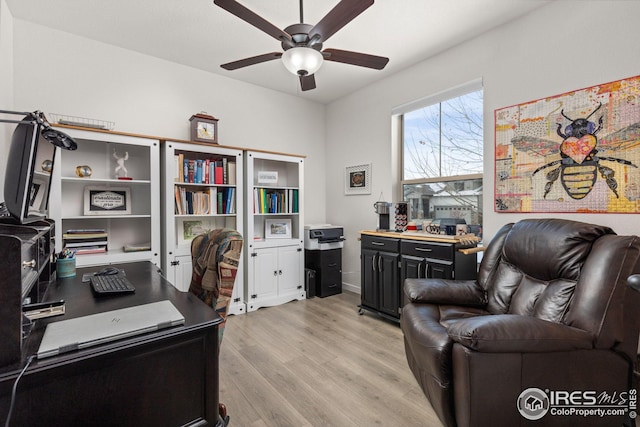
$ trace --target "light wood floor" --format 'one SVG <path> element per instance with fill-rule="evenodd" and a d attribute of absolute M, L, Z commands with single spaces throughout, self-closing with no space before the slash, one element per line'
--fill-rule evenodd
<path fill-rule="evenodd" d="M 334 426 L 338 427 L 361 426 L 441 426 L 407 366 L 400 327 L 369 313 L 358 315 L 359 295 L 346 292 L 326 298 L 315 298 L 262 309 L 242 315 L 229 316 L 223 338 L 220 357 L 220 401 L 227 405 L 232 427 L 283 427 Z"/>

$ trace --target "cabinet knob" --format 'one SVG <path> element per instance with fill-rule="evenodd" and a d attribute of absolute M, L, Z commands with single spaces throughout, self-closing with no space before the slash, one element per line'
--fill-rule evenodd
<path fill-rule="evenodd" d="M 23 264 L 23 268 L 29 267 L 34 268 L 36 267 L 36 263 L 35 259 L 30 260 L 32 261 L 23 261 L 22 266 Z"/>

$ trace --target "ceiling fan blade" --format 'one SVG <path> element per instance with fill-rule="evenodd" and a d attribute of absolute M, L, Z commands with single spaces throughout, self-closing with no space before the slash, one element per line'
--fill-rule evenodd
<path fill-rule="evenodd" d="M 222 8 L 243 20 L 282 42 L 287 41 L 292 42 L 292 39 L 290 35 L 275 26 L 249 9 L 234 0 L 214 0 L 214 4 Z"/>
<path fill-rule="evenodd" d="M 309 31 L 309 39 L 313 41 L 312 44 L 325 42 L 328 39 L 335 33 L 373 4 L 375 0 L 342 0 Z"/>
<path fill-rule="evenodd" d="M 384 68 L 389 61 L 389 58 L 355 52 L 336 49 L 326 49 L 322 51 L 325 60 L 360 66 L 380 70 Z"/>
<path fill-rule="evenodd" d="M 234 70 L 248 66 L 280 58 L 282 57 L 282 52 L 273 52 L 269 53 L 260 55 L 239 60 L 221 65 L 221 67 L 227 70 Z"/>
<path fill-rule="evenodd" d="M 316 88 L 315 78 L 313 74 L 309 75 L 303 76 L 299 76 L 302 91 L 304 91 L 311 90 Z"/>

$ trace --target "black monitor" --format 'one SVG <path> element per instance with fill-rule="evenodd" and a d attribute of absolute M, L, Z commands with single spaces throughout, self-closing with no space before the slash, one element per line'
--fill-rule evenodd
<path fill-rule="evenodd" d="M 27 223 L 47 217 L 49 196 L 56 146 L 68 149 L 73 149 L 77 147 L 74 141 L 66 135 L 50 127 L 41 112 L 29 113 L 20 121 L 12 121 L 18 123 L 12 135 L 5 172 L 4 191 L 5 203 L 9 216 L 2 219 L 17 223 Z"/>
<path fill-rule="evenodd" d="M 49 143 L 40 136 L 38 123 L 19 123 L 13 133 L 6 164 L 4 187 L 4 195 L 6 207 L 12 219 L 20 223 L 24 223 L 43 218 L 47 215 L 48 200 L 54 156 L 56 147 Z M 36 158 L 41 158 L 40 166 L 36 164 Z M 24 120 L 30 119 L 26 116 Z"/>

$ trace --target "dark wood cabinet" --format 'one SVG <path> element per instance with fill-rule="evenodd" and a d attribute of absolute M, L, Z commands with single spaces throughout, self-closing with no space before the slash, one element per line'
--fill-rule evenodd
<path fill-rule="evenodd" d="M 463 279 L 476 279 L 477 264 L 476 257 L 462 254 L 458 250 L 460 246 L 459 244 L 445 242 L 432 242 L 403 240 L 401 244 L 401 251 L 402 257 L 401 266 L 401 270 L 402 281 L 406 278 L 422 278 Z"/>
<path fill-rule="evenodd" d="M 23 355 L 23 339 L 29 336 L 29 324 L 23 324 L 22 306 L 26 303 L 39 303 L 52 278 L 54 269 L 52 263 L 54 248 L 54 222 L 47 220 L 40 220 L 23 225 L 0 224 L 0 245 L 2 252 L 0 259 L 0 332 L 0 367 L 18 363 Z"/>
<path fill-rule="evenodd" d="M 315 271 L 316 283 L 315 295 L 321 297 L 325 297 L 341 293 L 342 291 L 342 249 L 337 248 L 326 250 L 305 250 L 305 267 Z"/>
<path fill-rule="evenodd" d="M 360 314 L 367 310 L 375 312 L 382 316 L 394 319 L 399 319 L 400 284 L 399 275 L 400 268 L 399 239 L 384 238 L 363 235 L 362 240 L 361 265 L 361 299 Z"/>
<path fill-rule="evenodd" d="M 374 312 L 395 321 L 399 320 L 401 314 L 402 298 L 402 286 L 405 278 L 432 278 L 472 280 L 476 278 L 477 268 L 477 260 L 475 255 L 465 255 L 458 249 L 474 247 L 476 243 L 463 243 L 456 241 L 429 241 L 424 238 L 417 239 L 398 233 L 362 232 L 361 239 L 361 297 L 360 314 L 366 310 Z"/>

